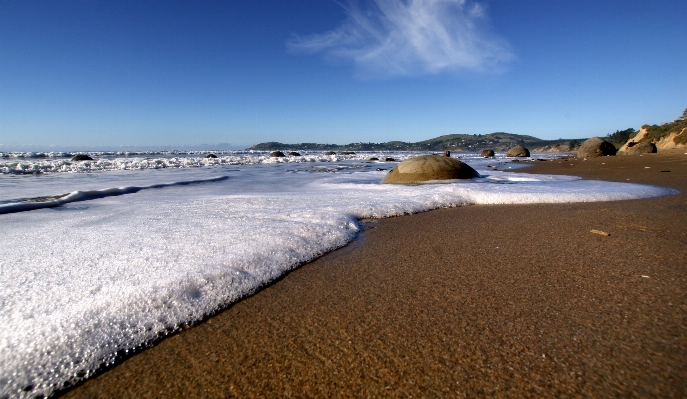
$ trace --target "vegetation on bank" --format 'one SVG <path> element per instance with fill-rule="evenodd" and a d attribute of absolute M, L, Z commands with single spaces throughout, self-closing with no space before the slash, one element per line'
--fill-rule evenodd
<path fill-rule="evenodd" d="M 672 140 L 677 144 L 687 144 L 687 118 L 683 119 L 678 119 L 670 123 L 659 125 L 646 125 L 642 126 L 648 132 L 642 140 L 648 142 L 657 141 L 671 134 L 675 133 L 679 134 Z"/>
<path fill-rule="evenodd" d="M 616 132 L 608 134 L 605 139 L 612 144 L 618 149 L 620 148 L 631 139 L 635 137 L 637 133 L 633 128 L 629 128 L 621 131 L 617 130 Z"/>
<path fill-rule="evenodd" d="M 687 144 L 687 108 L 681 116 L 669 123 L 664 123 L 660 125 L 644 125 L 640 127 L 648 133 L 638 142 L 656 142 L 673 133 L 677 134 L 673 140 L 675 144 Z M 631 128 L 608 134 L 605 139 L 615 145 L 616 148 L 619 148 L 629 141 L 635 138 L 638 132 Z"/>

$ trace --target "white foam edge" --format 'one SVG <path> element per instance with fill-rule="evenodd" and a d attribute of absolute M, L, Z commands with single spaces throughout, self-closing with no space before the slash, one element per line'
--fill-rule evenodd
<path fill-rule="evenodd" d="M 228 179 L 228 176 L 219 176 L 213 178 L 156 184 L 145 186 L 130 186 L 115 188 L 110 188 L 98 190 L 74 191 L 63 196 L 56 196 L 57 198 L 53 200 L 43 201 L 26 201 L 4 204 L 0 204 L 0 214 L 4 214 L 27 211 L 60 206 L 69 203 L 134 193 L 144 190 L 201 183 L 217 182 Z"/>

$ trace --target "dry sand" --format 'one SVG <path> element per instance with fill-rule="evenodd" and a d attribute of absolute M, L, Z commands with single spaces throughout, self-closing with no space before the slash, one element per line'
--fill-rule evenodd
<path fill-rule="evenodd" d="M 681 194 L 646 200 L 548 205 L 468 206 L 382 220 L 372 224 L 359 241 L 299 268 L 281 280 L 198 325 L 165 340 L 65 393 L 65 397 L 115 397 L 492 397 L 687 397 L 687 157 L 682 150 L 659 154 L 538 162 L 528 172 L 571 174 L 593 179 L 655 184 L 680 190 Z M 593 229 L 606 232 L 609 236 L 591 233 Z"/>

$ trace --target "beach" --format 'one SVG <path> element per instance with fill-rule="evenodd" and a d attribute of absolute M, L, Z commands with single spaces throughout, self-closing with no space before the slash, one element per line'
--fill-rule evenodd
<path fill-rule="evenodd" d="M 568 174 L 590 179 L 658 185 L 678 190 L 679 194 L 640 200 L 586 203 L 511 205 L 475 205 L 437 210 L 400 217 L 366 221 L 364 233 L 355 242 L 300 267 L 261 291 L 131 357 L 64 393 L 64 397 L 429 397 L 589 396 L 684 397 L 687 393 L 687 199 L 687 156 L 682 150 L 657 154 L 532 162 L 533 166 L 519 171 L 544 174 Z"/>

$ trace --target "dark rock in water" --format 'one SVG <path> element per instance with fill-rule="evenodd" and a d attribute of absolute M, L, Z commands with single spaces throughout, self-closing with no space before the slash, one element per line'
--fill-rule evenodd
<path fill-rule="evenodd" d="M 285 157 L 284 153 L 280 151 L 274 151 L 270 153 L 270 157 Z"/>
<path fill-rule="evenodd" d="M 355 155 L 355 152 L 349 151 L 345 151 L 340 153 L 342 155 Z"/>
<path fill-rule="evenodd" d="M 368 159 L 371 161 L 377 161 L 380 159 L 376 157 L 372 157 Z"/>
<path fill-rule="evenodd" d="M 507 153 L 507 157 L 529 157 L 530 153 L 528 149 L 523 146 L 520 145 L 510 148 Z"/>
<path fill-rule="evenodd" d="M 78 154 L 71 158 L 72 161 L 89 161 L 94 159 L 89 156 L 84 154 Z"/>
<path fill-rule="evenodd" d="M 207 158 L 218 158 L 215 154 L 209 153 L 211 154 L 208 154 L 204 157 Z"/>
<path fill-rule="evenodd" d="M 482 151 L 481 154 L 482 157 L 494 157 L 495 155 L 495 153 L 493 149 L 486 149 Z"/>
<path fill-rule="evenodd" d="M 629 144 L 625 154 L 631 155 L 650 153 L 657 153 L 657 148 L 655 144 L 650 142 L 640 142 L 630 147 Z"/>
<path fill-rule="evenodd" d="M 302 155 L 301 154 L 297 152 L 291 151 L 293 152 L 288 152 L 290 153 L 287 155 L 292 156 L 298 157 Z"/>
<path fill-rule="evenodd" d="M 589 158 L 605 156 L 610 155 L 616 155 L 617 150 L 615 146 L 609 142 L 599 137 L 592 137 L 584 142 L 580 147 L 577 154 L 577 158 Z"/>
<path fill-rule="evenodd" d="M 393 158 L 388 157 L 384 159 L 386 160 L 384 161 L 389 162 L 395 162 L 395 159 Z"/>
<path fill-rule="evenodd" d="M 337 154 L 333 151 L 328 151 L 324 154 L 329 156 L 331 155 L 335 155 Z"/>
<path fill-rule="evenodd" d="M 443 154 L 444 156 L 449 157 L 450 157 L 450 152 L 449 150 L 445 150 Z"/>
<path fill-rule="evenodd" d="M 408 159 L 395 166 L 385 177 L 381 183 L 409 183 L 433 180 L 460 179 L 468 179 L 480 176 L 473 168 L 457 159 L 438 155 L 427 155 Z"/>

